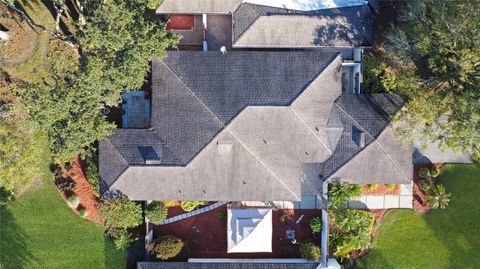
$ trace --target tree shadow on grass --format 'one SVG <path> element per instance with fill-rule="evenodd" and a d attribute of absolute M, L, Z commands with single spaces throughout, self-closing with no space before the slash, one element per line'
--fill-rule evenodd
<path fill-rule="evenodd" d="M 35 260 L 32 254 L 27 249 L 27 236 L 24 230 L 16 222 L 8 208 L 1 208 L 0 211 L 0 268 L 6 269 L 13 268 L 11 269 L 25 268 Z"/>
<path fill-rule="evenodd" d="M 445 268 L 478 268 L 480 261 L 480 236 L 478 232 L 478 224 L 480 221 L 480 205 L 478 202 L 478 191 L 480 188 L 480 182 L 478 179 L 480 172 L 480 165 L 447 165 L 439 179 L 439 183 L 444 184 L 447 191 L 452 193 L 450 204 L 446 209 L 440 209 L 434 210 L 426 214 L 425 219 L 434 233 L 437 239 L 444 243 L 447 248 L 449 253 L 448 260 L 449 264 Z"/>

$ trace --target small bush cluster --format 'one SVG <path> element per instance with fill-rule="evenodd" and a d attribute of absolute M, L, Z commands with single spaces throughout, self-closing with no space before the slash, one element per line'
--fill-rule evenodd
<path fill-rule="evenodd" d="M 154 201 L 147 205 L 147 207 L 145 213 L 146 216 L 151 223 L 158 224 L 165 219 L 166 219 L 168 213 L 168 209 L 164 204 L 163 202 L 159 201 Z"/>
<path fill-rule="evenodd" d="M 374 223 L 374 216 L 371 212 L 363 210 L 347 209 L 335 209 L 330 211 L 332 219 L 332 231 L 330 235 L 330 242 L 335 250 L 335 255 L 342 260 L 349 259 L 351 250 L 362 249 L 368 247 L 371 240 L 371 235 Z"/>
<path fill-rule="evenodd" d="M 367 184 L 367 188 L 369 192 L 372 192 L 378 189 L 379 185 L 380 184 Z"/>
<path fill-rule="evenodd" d="M 431 208 L 436 209 L 440 208 L 445 209 L 448 205 L 451 198 L 451 194 L 446 192 L 445 187 L 441 184 L 435 184 L 431 181 L 440 175 L 441 171 L 437 166 L 434 166 L 430 169 L 424 167 L 419 170 L 419 175 L 420 179 L 418 183 L 419 187 L 424 194 L 425 192 L 425 197 L 427 201 Z"/>
<path fill-rule="evenodd" d="M 100 193 L 99 178 L 98 161 L 97 155 L 96 154 L 92 154 L 87 156 L 86 160 L 86 164 L 85 175 L 92 189 L 94 194 L 98 197 L 99 197 Z"/>
<path fill-rule="evenodd" d="M 179 238 L 175 236 L 171 235 L 162 236 L 155 240 L 147 246 L 147 250 L 151 253 L 155 255 L 157 259 L 166 260 L 172 258 L 178 255 L 182 250 L 184 246 L 184 242 Z"/>
<path fill-rule="evenodd" d="M 321 250 L 320 247 L 311 242 L 305 242 L 300 245 L 300 249 L 299 247 L 301 257 L 308 260 L 312 260 L 316 261 L 320 259 L 321 254 Z"/>
<path fill-rule="evenodd" d="M 70 208 L 74 209 L 78 207 L 80 203 L 80 200 L 78 196 L 74 194 L 70 196 L 67 200 L 67 204 Z"/>
<path fill-rule="evenodd" d="M 388 191 L 392 191 L 396 188 L 396 184 L 385 184 L 386 188 Z"/>
<path fill-rule="evenodd" d="M 354 197 L 357 197 L 362 195 L 363 191 L 361 185 L 355 184 L 332 184 L 328 192 L 328 196 L 329 200 L 334 208 L 345 207 L 346 207 L 347 202 Z"/>
<path fill-rule="evenodd" d="M 209 203 L 205 201 L 181 201 L 181 207 L 185 212 L 189 212 L 194 210 L 195 209 L 200 206 L 206 205 Z"/>
<path fill-rule="evenodd" d="M 320 233 L 322 229 L 322 221 L 320 217 L 314 217 L 309 220 L 309 225 L 312 232 L 313 233 Z"/>
<path fill-rule="evenodd" d="M 135 227 L 139 225 L 143 222 L 142 213 L 142 209 L 141 205 L 131 200 L 124 195 L 108 199 L 102 201 L 100 205 L 100 209 L 102 217 L 104 222 L 107 227 L 130 228 Z"/>
<path fill-rule="evenodd" d="M 65 193 L 72 192 L 76 187 L 76 185 L 74 181 L 70 179 L 66 179 L 62 177 L 63 178 L 57 178 L 55 182 L 57 188 L 63 192 L 67 192 Z"/>

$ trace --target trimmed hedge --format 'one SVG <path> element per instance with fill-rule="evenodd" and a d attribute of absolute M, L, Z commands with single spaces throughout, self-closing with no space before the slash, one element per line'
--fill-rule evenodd
<path fill-rule="evenodd" d="M 158 224 L 165 219 L 166 219 L 168 213 L 168 209 L 163 202 L 159 201 L 154 201 L 149 204 L 148 205 L 145 211 L 145 214 L 149 221 L 155 224 Z"/>

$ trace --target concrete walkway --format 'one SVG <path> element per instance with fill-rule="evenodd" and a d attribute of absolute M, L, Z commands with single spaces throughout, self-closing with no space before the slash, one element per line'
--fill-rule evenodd
<path fill-rule="evenodd" d="M 201 214 L 212 210 L 224 205 L 228 203 L 229 202 L 225 202 L 221 201 L 216 203 L 189 212 L 169 218 L 164 220 L 158 224 L 156 225 L 164 225 L 179 221 L 187 218 L 193 216 Z"/>
<path fill-rule="evenodd" d="M 348 206 L 349 208 L 362 209 L 379 209 L 402 208 L 413 208 L 413 182 L 409 184 L 400 184 L 400 195 L 370 195 L 358 197 L 349 201 Z"/>

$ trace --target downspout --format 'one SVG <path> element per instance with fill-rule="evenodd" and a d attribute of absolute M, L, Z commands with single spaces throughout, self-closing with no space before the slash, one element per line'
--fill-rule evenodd
<path fill-rule="evenodd" d="M 203 52 L 208 51 L 208 44 L 206 39 L 207 33 L 207 14 L 202 14 L 202 22 L 204 30 L 203 33 L 203 43 L 202 41 L 203 47 Z"/>
<path fill-rule="evenodd" d="M 322 200 L 323 204 L 322 209 L 322 222 L 321 245 L 321 261 L 320 268 L 328 268 L 328 250 L 329 228 L 329 222 L 328 209 L 329 205 L 328 198 L 328 183 L 327 181 L 323 181 L 322 186 Z"/>

